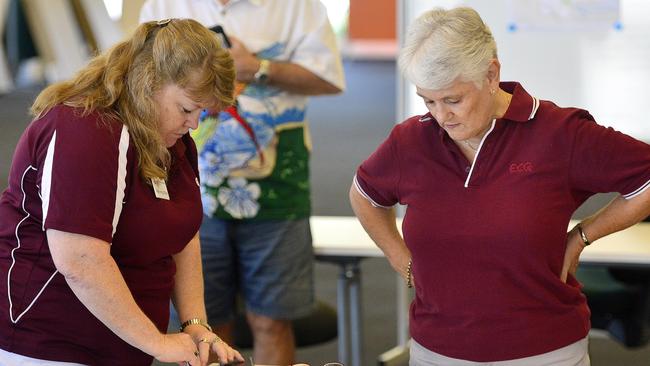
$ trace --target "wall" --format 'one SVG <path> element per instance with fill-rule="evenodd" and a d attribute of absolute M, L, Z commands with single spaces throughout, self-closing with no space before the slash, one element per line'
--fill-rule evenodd
<path fill-rule="evenodd" d="M 350 39 L 390 39 L 394 40 L 396 36 L 396 0 L 350 0 L 349 17 L 349 28 L 348 35 Z"/>

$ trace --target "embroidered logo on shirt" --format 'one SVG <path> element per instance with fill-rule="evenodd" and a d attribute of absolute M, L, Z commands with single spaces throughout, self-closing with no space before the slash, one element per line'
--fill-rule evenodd
<path fill-rule="evenodd" d="M 532 163 L 530 162 L 521 162 L 517 163 L 514 163 L 510 164 L 509 168 L 509 172 L 512 174 L 521 173 L 530 173 L 533 171 L 534 167 Z"/>

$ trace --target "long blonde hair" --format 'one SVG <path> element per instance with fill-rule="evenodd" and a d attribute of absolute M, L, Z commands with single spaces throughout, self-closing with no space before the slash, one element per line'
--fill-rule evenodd
<path fill-rule="evenodd" d="M 232 104 L 235 74 L 233 61 L 228 52 L 222 48 L 216 35 L 196 21 L 189 19 L 173 19 L 165 21 L 143 23 L 135 31 L 132 37 L 116 45 L 104 53 L 95 57 L 71 79 L 53 84 L 40 93 L 31 107 L 31 113 L 37 118 L 43 115 L 56 105 L 63 104 L 81 109 L 84 116 L 94 111 L 116 117 L 126 125 L 138 154 L 140 174 L 145 179 L 155 177 L 167 179 L 166 169 L 170 163 L 170 155 L 158 131 L 158 111 L 152 96 L 166 84 L 175 84 L 186 91 L 197 103 L 223 108 Z"/>

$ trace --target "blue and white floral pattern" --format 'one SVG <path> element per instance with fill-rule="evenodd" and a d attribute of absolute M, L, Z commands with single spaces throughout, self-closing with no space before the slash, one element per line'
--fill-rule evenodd
<path fill-rule="evenodd" d="M 203 185 L 201 188 L 201 197 L 203 212 L 206 216 L 212 217 L 216 211 L 219 205 L 216 197 L 206 192 Z"/>
<path fill-rule="evenodd" d="M 200 168 L 199 173 L 201 181 L 204 186 L 213 187 L 215 188 L 219 186 L 227 176 L 229 171 L 226 166 L 222 164 L 223 158 L 212 151 L 206 150 L 198 157 L 198 164 Z"/>
<path fill-rule="evenodd" d="M 201 171 L 202 182 L 207 186 L 216 187 L 223 182 L 223 178 L 227 177 L 231 170 L 245 167 L 247 163 L 257 155 L 257 149 L 253 140 L 239 122 L 226 113 L 221 113 L 220 118 L 221 120 L 214 135 L 208 139 L 201 152 L 199 164 Z M 262 150 L 271 143 L 274 136 L 274 129 L 257 118 L 245 117 L 255 136 L 257 142 Z M 209 177 L 215 177 L 212 181 Z"/>
<path fill-rule="evenodd" d="M 259 184 L 255 183 L 248 184 L 246 178 L 229 178 L 227 182 L 229 187 L 224 186 L 219 189 L 218 196 L 218 201 L 231 216 L 237 219 L 250 218 L 256 216 L 260 207 L 257 201 L 260 195 L 261 191 Z"/>
<path fill-rule="evenodd" d="M 287 96 L 285 92 L 267 85 L 249 84 L 237 98 L 239 112 L 254 134 L 254 139 L 250 136 L 245 127 L 227 112 L 221 111 L 217 117 L 205 115 L 201 117 L 203 133 L 200 128 L 193 136 L 198 140 L 199 156 L 199 170 L 202 187 L 202 200 L 205 214 L 210 216 L 227 214 L 237 219 L 256 217 L 260 211 L 259 199 L 263 188 L 269 196 L 274 192 L 264 178 L 275 172 L 276 160 L 268 160 L 263 164 L 259 164 L 256 142 L 266 158 L 275 159 L 275 151 L 278 140 L 276 133 L 285 129 L 298 128 L 304 125 L 306 101 L 305 96 Z M 280 43 L 276 43 L 258 53 L 258 57 L 268 59 L 280 59 L 286 45 Z M 250 185 L 246 178 L 251 179 L 263 179 Z M 237 177 L 232 177 L 234 170 Z M 269 204 L 267 199 L 264 204 Z"/>

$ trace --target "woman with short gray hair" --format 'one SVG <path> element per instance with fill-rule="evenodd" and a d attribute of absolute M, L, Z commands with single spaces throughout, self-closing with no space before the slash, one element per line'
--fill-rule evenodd
<path fill-rule="evenodd" d="M 415 286 L 415 298 L 410 308 L 410 365 L 586 366 L 590 364 L 588 352 L 589 308 L 574 273 L 583 247 L 602 237 L 631 226 L 650 214 L 650 146 L 612 129 L 598 125 L 587 111 L 575 108 L 563 108 L 532 96 L 518 82 L 501 82 L 495 40 L 477 12 L 469 8 L 434 9 L 422 15 L 411 25 L 399 57 L 399 68 L 414 85 L 430 113 L 415 116 L 394 127 L 390 135 L 358 169 L 350 192 L 351 205 L 363 226 L 410 288 Z M 566 232 L 573 213 L 588 197 L 601 192 L 619 192 L 619 197 Z M 395 224 L 394 204 L 406 205 L 402 238 Z"/>
<path fill-rule="evenodd" d="M 473 81 L 480 90 L 483 78 L 492 60 L 497 59 L 497 47 L 490 30 L 483 22 L 476 12 L 470 8 L 456 8 L 448 11 L 441 9 L 433 10 L 424 14 L 409 28 L 405 43 L 399 55 L 399 66 L 405 77 L 418 86 L 429 89 L 439 89 L 450 84 L 459 77 L 465 81 Z"/>

